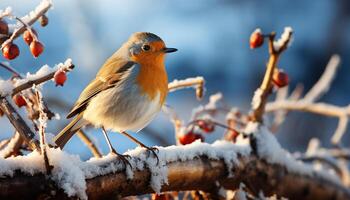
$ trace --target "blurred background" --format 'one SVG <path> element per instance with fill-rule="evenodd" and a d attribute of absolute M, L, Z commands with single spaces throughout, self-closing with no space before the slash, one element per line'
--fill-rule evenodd
<path fill-rule="evenodd" d="M 196 99 L 193 90 L 182 90 L 169 94 L 167 101 L 185 121 L 191 117 L 191 109 L 207 102 L 209 95 L 220 92 L 224 95 L 224 99 L 227 104 L 238 107 L 244 112 L 249 112 L 250 102 L 254 91 L 261 82 L 268 57 L 267 46 L 252 51 L 249 47 L 249 38 L 252 31 L 259 27 L 265 32 L 275 31 L 280 35 L 286 25 L 294 29 L 294 43 L 283 55 L 279 66 L 289 74 L 292 89 L 299 83 L 303 83 L 306 91 L 318 80 L 332 54 L 337 53 L 342 57 L 341 66 L 329 92 L 320 100 L 342 106 L 350 104 L 350 85 L 348 80 L 350 72 L 350 2 L 346 0 L 293 1 L 269 0 L 264 1 L 240 0 L 207 1 L 195 0 L 164 1 L 160 0 L 101 0 L 55 0 L 53 9 L 48 12 L 49 25 L 42 29 L 37 22 L 34 26 L 39 35 L 39 39 L 45 44 L 45 51 L 38 59 L 34 59 L 21 38 L 15 40 L 21 50 L 21 55 L 10 64 L 24 75 L 28 71 L 33 73 L 46 63 L 52 66 L 69 58 L 73 59 L 76 69 L 68 75 L 68 80 L 64 87 L 55 87 L 53 82 L 48 82 L 44 87 L 44 97 L 48 100 L 50 109 L 61 114 L 61 119 L 49 123 L 48 131 L 55 134 L 68 122 L 64 118 L 82 90 L 94 76 L 96 72 L 106 59 L 134 32 L 147 31 L 155 33 L 161 37 L 169 47 L 177 47 L 179 51 L 168 56 L 166 62 L 169 80 L 198 76 L 203 76 L 206 80 L 206 97 L 200 103 Z M 310 138 L 315 137 L 321 138 L 325 146 L 330 146 L 329 140 L 337 125 L 337 119 L 305 113 L 292 112 L 277 133 L 277 137 L 284 147 L 292 151 L 304 151 Z M 173 126 L 163 112 L 150 124 L 144 133 L 134 135 L 148 145 L 167 145 L 175 143 Z M 0 0 L 0 10 L 10 5 L 17 16 L 24 16 L 38 4 L 40 0 Z M 82 159 L 86 159 L 92 155 L 78 138 L 74 137 L 67 145 L 65 150 L 80 155 Z M 110 134 L 114 146 L 121 152 L 136 147 L 128 139 L 118 134 Z M 100 129 L 87 129 L 88 133 L 104 153 L 109 152 Z M 10 137 L 14 132 L 6 117 L 1 117 L 0 122 L 2 129 L 0 138 Z M 220 130 L 205 138 L 208 143 L 222 136 L 224 130 Z M 0 68 L 0 76 L 5 79 L 11 75 Z M 349 129 L 343 144 L 349 145 Z M 153 132 L 156 136 L 148 136 L 148 132 Z"/>

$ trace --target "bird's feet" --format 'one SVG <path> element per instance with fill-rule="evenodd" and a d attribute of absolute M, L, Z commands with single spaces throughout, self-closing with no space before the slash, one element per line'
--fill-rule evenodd
<path fill-rule="evenodd" d="M 129 163 L 129 159 L 131 159 L 131 156 L 127 155 L 120 154 L 118 153 L 113 149 L 110 153 L 117 156 L 123 163 L 125 167 L 126 167 L 128 164 L 131 169 L 132 167 L 132 166 L 130 162 Z"/>
<path fill-rule="evenodd" d="M 151 147 L 143 146 L 143 148 L 146 148 L 148 152 L 148 157 L 150 152 L 151 152 L 157 160 L 157 166 L 159 163 L 159 158 L 157 154 L 158 151 L 159 153 L 159 149 L 155 147 Z"/>

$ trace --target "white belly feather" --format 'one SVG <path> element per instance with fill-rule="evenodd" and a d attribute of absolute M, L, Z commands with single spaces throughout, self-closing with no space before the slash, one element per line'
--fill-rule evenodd
<path fill-rule="evenodd" d="M 136 84 L 127 88 L 117 87 L 106 90 L 100 93 L 92 99 L 84 112 L 83 118 L 92 124 L 98 127 L 104 126 L 106 129 L 120 132 L 129 130 L 137 132 L 144 128 L 155 116 L 161 110 L 160 97 L 160 93 L 151 101 L 147 95 L 140 95 L 140 90 Z"/>

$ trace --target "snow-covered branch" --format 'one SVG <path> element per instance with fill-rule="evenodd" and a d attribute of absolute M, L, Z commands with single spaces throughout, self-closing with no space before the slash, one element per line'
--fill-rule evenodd
<path fill-rule="evenodd" d="M 42 0 L 40 4 L 32 11 L 27 15 L 22 17 L 21 20 L 26 23 L 25 24 L 29 25 L 29 26 L 33 24 L 51 8 L 52 4 L 51 0 Z M 12 35 L 8 38 L 9 37 L 4 37 L 0 38 L 0 44 L 12 42 L 11 41 L 20 36 L 27 28 L 24 24 L 19 23 L 8 27 L 13 31 L 8 35 Z M 6 16 L 11 15 L 11 8 L 8 8 L 3 12 L 2 17 Z"/>
<path fill-rule="evenodd" d="M 132 156 L 131 161 L 133 168 L 126 167 L 116 157 L 109 155 L 102 158 L 93 158 L 83 163 L 78 157 L 70 155 L 57 149 L 48 149 L 50 163 L 55 166 L 52 172 L 52 179 L 47 179 L 43 176 L 44 168 L 38 160 L 42 158 L 37 151 L 28 155 L 5 159 L 0 159 L 0 197 L 13 199 L 28 198 L 35 198 L 42 195 L 56 199 L 60 198 L 105 199 L 117 196 L 125 196 L 146 194 L 154 192 L 194 190 L 200 190 L 208 192 L 216 185 L 229 190 L 236 190 L 242 182 L 256 195 L 261 191 L 266 195 L 271 195 L 275 194 L 292 199 L 350 199 L 350 191 L 339 183 L 333 175 L 323 171 L 318 171 L 311 166 L 303 164 L 295 160 L 285 151 L 281 149 L 274 137 L 269 133 L 262 133 L 258 143 L 260 149 L 257 156 L 252 154 L 249 145 L 237 145 L 223 141 L 217 141 L 213 145 L 197 142 L 184 146 L 159 147 L 159 165 L 155 165 L 154 158 L 141 148 L 134 149 L 126 153 Z M 20 163 L 28 163 L 25 167 Z M 273 150 L 269 150 L 271 146 Z"/>

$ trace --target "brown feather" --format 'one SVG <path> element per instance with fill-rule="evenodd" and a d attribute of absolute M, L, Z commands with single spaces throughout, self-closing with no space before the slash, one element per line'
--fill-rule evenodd
<path fill-rule="evenodd" d="M 96 78 L 90 82 L 88 86 L 82 92 L 70 112 L 67 116 L 68 119 L 84 111 L 90 100 L 100 92 L 115 86 L 119 82 L 123 76 L 123 74 L 127 72 L 135 63 L 130 61 L 123 61 L 120 59 L 114 58 L 112 57 L 105 63 L 97 74 Z"/>

